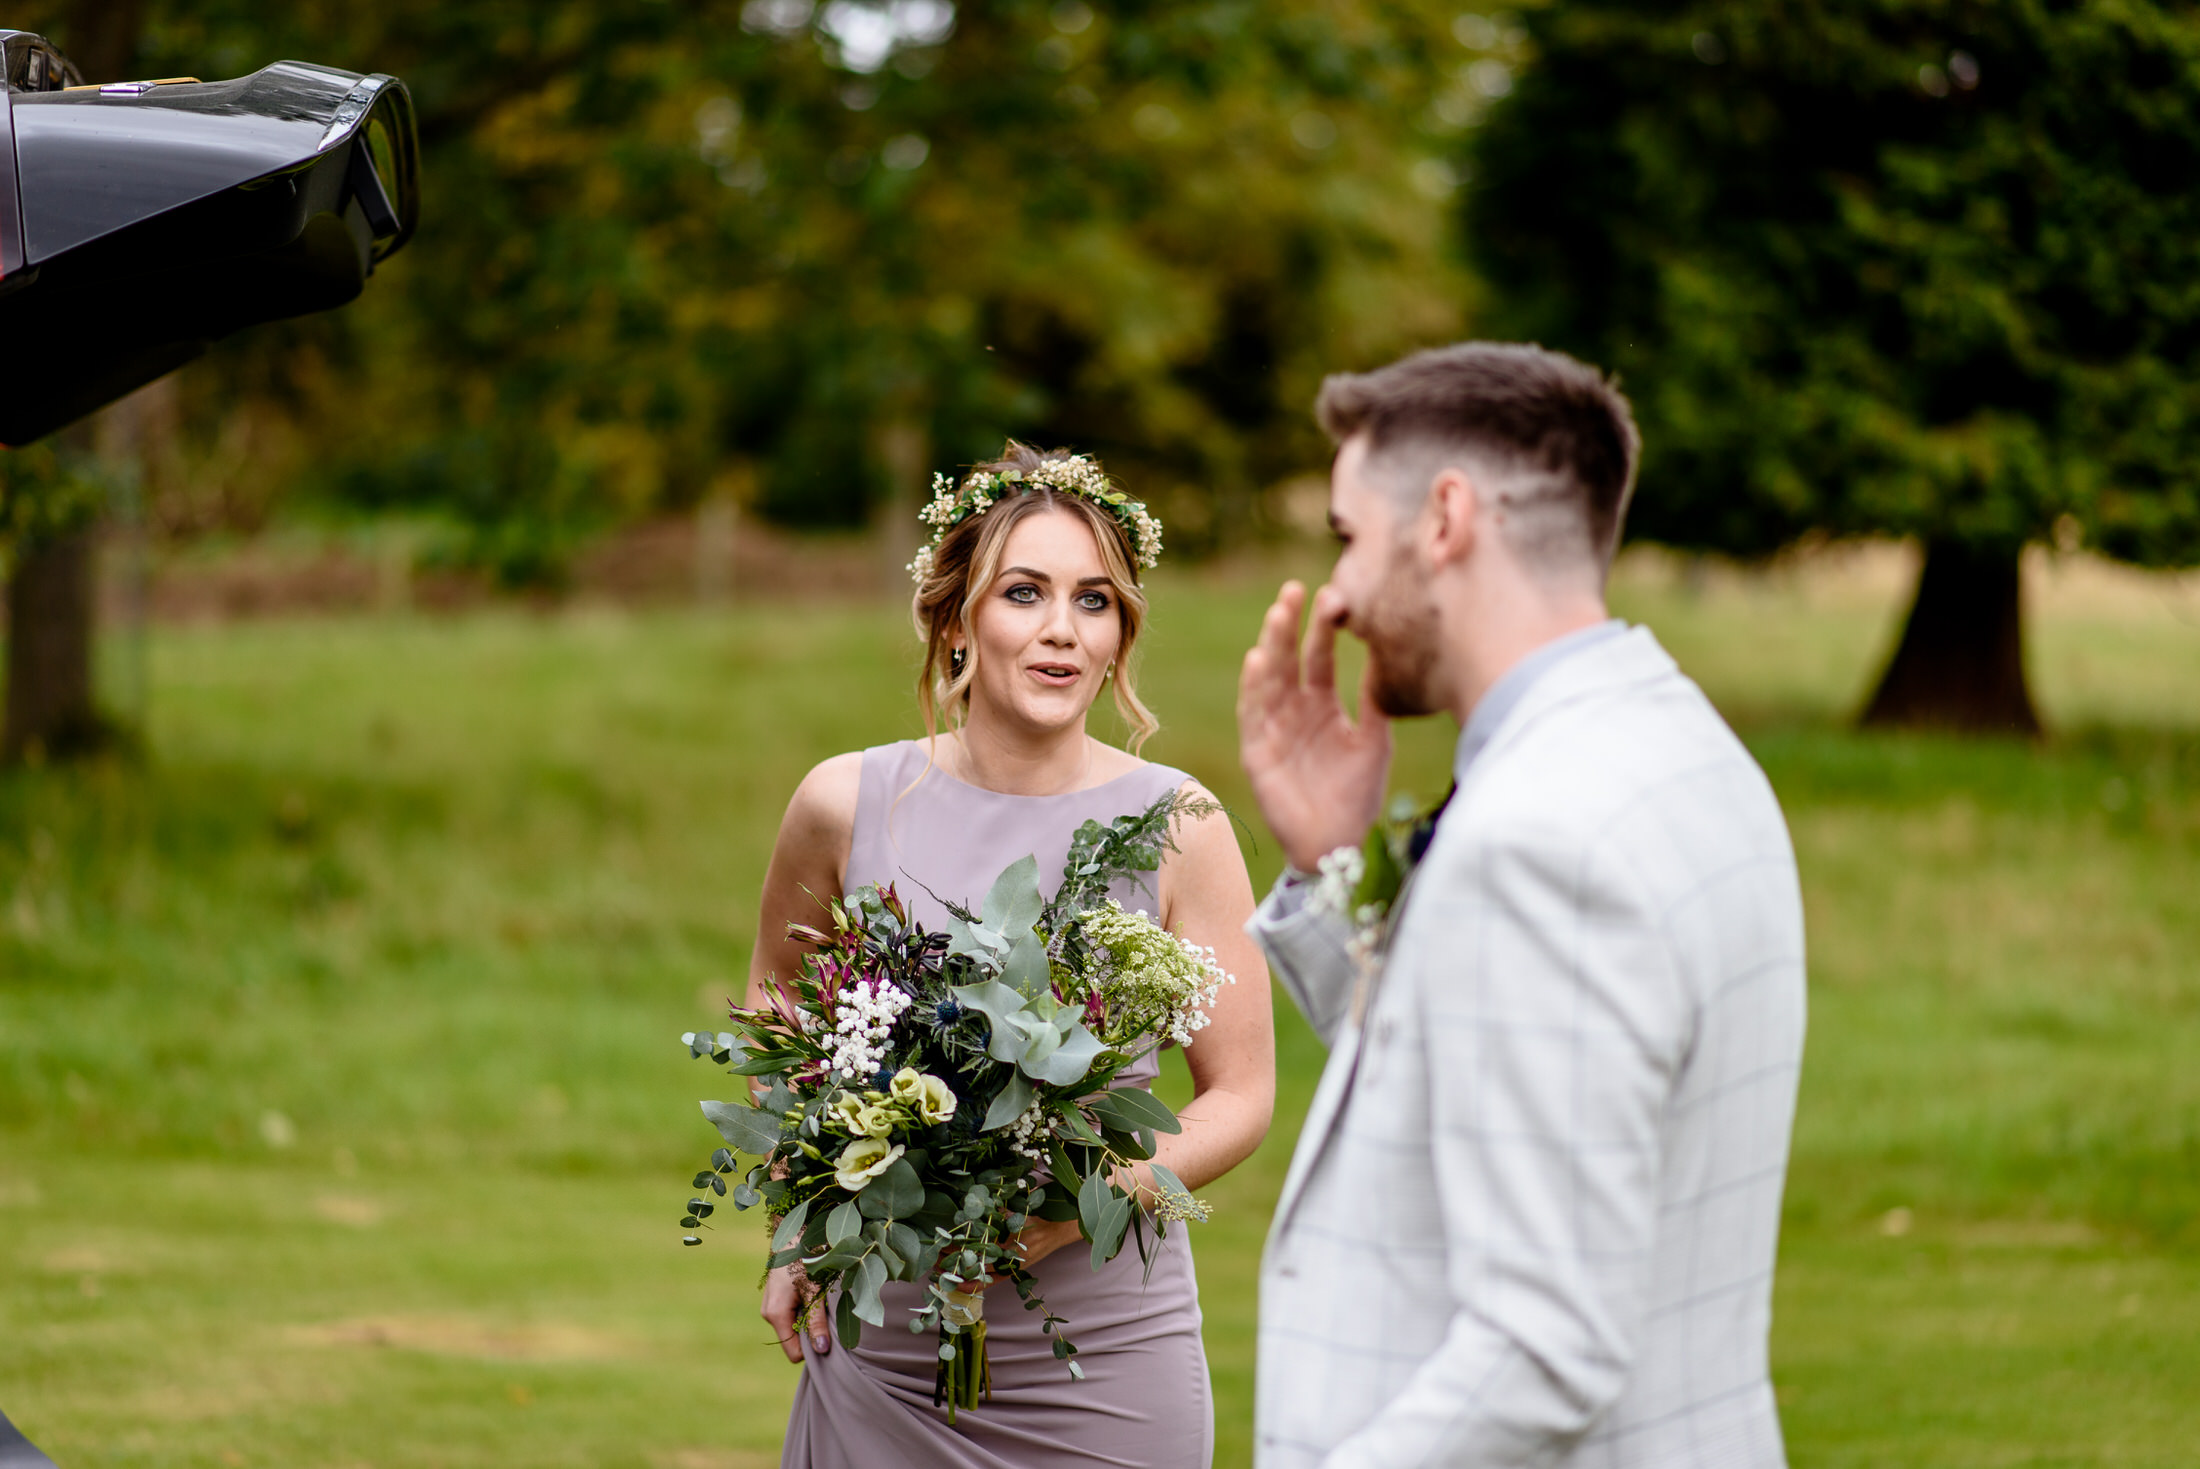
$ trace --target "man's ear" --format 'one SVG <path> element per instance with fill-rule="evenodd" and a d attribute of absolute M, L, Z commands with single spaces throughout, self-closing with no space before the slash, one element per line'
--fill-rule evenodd
<path fill-rule="evenodd" d="M 1462 563 L 1472 554 L 1480 528 L 1477 523 L 1480 506 L 1479 492 L 1472 478 L 1458 466 L 1446 466 L 1435 475 L 1423 511 L 1427 526 L 1426 544 L 1431 561 L 1438 566 Z"/>

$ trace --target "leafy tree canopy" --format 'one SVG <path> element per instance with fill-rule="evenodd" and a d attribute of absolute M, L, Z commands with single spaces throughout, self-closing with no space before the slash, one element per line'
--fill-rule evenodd
<path fill-rule="evenodd" d="M 149 0 L 141 69 L 154 74 L 235 75 L 285 55 L 403 76 L 420 104 L 424 146 L 423 231 L 354 308 L 240 337 L 185 379 L 202 438 L 256 414 L 285 426 L 258 434 L 257 473 L 285 473 L 356 504 L 429 504 L 462 514 L 512 576 L 542 575 L 572 538 L 608 518 L 728 492 L 788 521 L 854 524 L 888 492 L 913 495 L 923 467 L 989 455 L 1005 432 L 1092 449 L 1171 517 L 1174 546 L 1248 519 L 1260 488 L 1319 454 L 1304 409 L 1323 370 L 1379 358 L 1456 332 L 1461 291 L 1448 207 L 1446 71 L 1463 61 L 1446 8 L 1421 0 L 1151 0 L 1099 8 L 1034 0 L 696 0 L 339 4 L 323 0 Z"/>
<path fill-rule="evenodd" d="M 1639 0 L 1578 0 L 1527 16 L 1537 61 L 1479 138 L 1469 229 L 1505 326 L 1621 370 L 1643 421 L 1647 451 L 1634 532 L 1676 545 L 1759 555 L 1813 532 L 1898 534 L 2010 560 L 2022 542 L 2052 533 L 2150 567 L 2200 562 L 2200 100 L 2200 11 L 2159 0 L 1727 0 L 1676 7 Z"/>

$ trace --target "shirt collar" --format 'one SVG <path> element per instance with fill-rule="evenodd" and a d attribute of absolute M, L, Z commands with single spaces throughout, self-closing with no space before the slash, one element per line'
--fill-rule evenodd
<path fill-rule="evenodd" d="M 1457 743 L 1454 766 L 1455 780 L 1463 782 L 1468 771 L 1500 727 L 1536 683 L 1562 661 L 1625 633 L 1627 625 L 1623 620 L 1614 618 L 1574 631 L 1547 642 L 1517 662 L 1488 689 L 1474 707 Z"/>

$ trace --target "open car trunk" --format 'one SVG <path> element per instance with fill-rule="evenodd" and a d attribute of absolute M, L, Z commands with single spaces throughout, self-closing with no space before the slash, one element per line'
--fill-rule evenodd
<path fill-rule="evenodd" d="M 9 344 L 0 373 L 0 445 L 27 444 L 144 385 L 242 327 L 340 306 L 357 296 L 375 267 L 409 240 L 418 220 L 417 137 L 410 97 L 397 79 L 283 60 L 239 80 L 205 82 L 190 78 L 82 85 L 66 61 L 38 36 L 0 30 L 7 86 L 0 94 L 0 339 Z"/>

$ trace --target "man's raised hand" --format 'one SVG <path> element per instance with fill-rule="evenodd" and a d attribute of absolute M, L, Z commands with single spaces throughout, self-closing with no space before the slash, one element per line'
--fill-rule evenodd
<path fill-rule="evenodd" d="M 1346 614 L 1342 597 L 1326 585 L 1315 595 L 1302 650 L 1298 644 L 1299 624 L 1307 600 L 1303 584 L 1287 581 L 1264 618 L 1258 640 L 1243 662 L 1238 707 L 1242 761 L 1262 812 L 1293 866 L 1310 872 L 1331 849 L 1359 843 L 1379 813 L 1391 754 L 1390 726 L 1368 695 L 1373 680 L 1363 680 L 1358 723 L 1346 713 L 1336 690 L 1335 641 Z"/>

